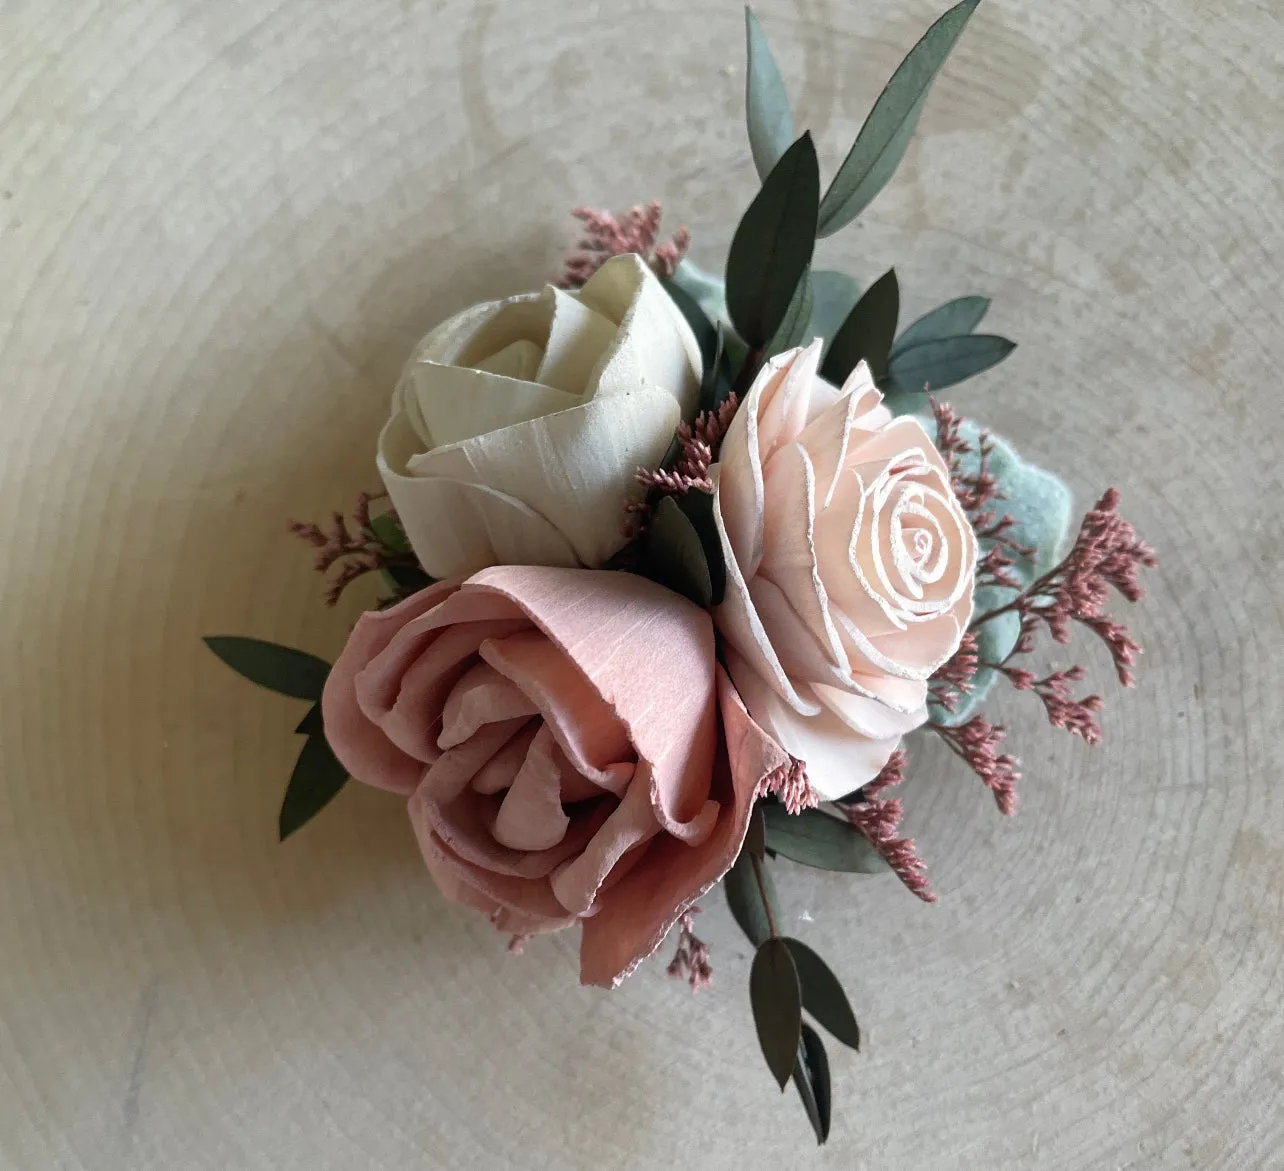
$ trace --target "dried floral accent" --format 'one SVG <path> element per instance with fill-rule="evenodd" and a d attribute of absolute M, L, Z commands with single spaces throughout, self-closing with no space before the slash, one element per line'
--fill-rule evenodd
<path fill-rule="evenodd" d="M 932 677 L 930 683 L 931 699 L 947 711 L 953 713 L 965 695 L 970 693 L 975 675 L 979 665 L 979 652 L 977 637 L 969 630 L 962 637 L 958 648 L 953 655 Z"/>
<path fill-rule="evenodd" d="M 519 956 L 524 953 L 525 946 L 533 937 L 529 934 L 515 934 L 511 936 L 508 945 L 508 950 L 512 955 Z"/>
<path fill-rule="evenodd" d="M 682 915 L 679 921 L 679 937 L 677 951 L 667 968 L 668 976 L 685 978 L 694 993 L 712 985 L 712 969 L 708 947 L 693 933 L 694 917 L 702 909 L 694 905 Z"/>
<path fill-rule="evenodd" d="M 820 798 L 811 785 L 807 775 L 805 762 L 790 755 L 790 762 L 779 766 L 763 776 L 759 781 L 755 793 L 755 800 L 774 795 L 778 797 L 790 814 L 797 814 L 806 809 L 816 808 L 820 803 Z"/>
<path fill-rule="evenodd" d="M 571 213 L 584 224 L 584 234 L 569 258 L 559 286 L 566 289 L 581 288 L 605 261 L 616 254 L 634 253 L 639 254 L 659 277 L 670 278 L 689 249 L 690 234 L 685 227 L 681 228 L 666 242 L 658 243 L 661 219 L 661 204 L 656 200 L 647 204 L 635 206 L 619 217 L 608 211 L 586 207 L 575 208 Z"/>
<path fill-rule="evenodd" d="M 1011 601 L 974 619 L 973 629 L 1005 613 L 1017 612 L 1022 619 L 1022 636 L 1014 653 L 1028 650 L 1040 625 L 1045 626 L 1056 643 L 1069 643 L 1072 624 L 1077 622 L 1099 637 L 1109 649 L 1120 684 L 1126 687 L 1134 685 L 1132 668 L 1141 649 L 1123 624 L 1115 621 L 1103 611 L 1112 586 L 1127 600 L 1135 603 L 1145 595 L 1139 579 L 1140 570 L 1158 565 L 1154 549 L 1139 538 L 1134 526 L 1118 513 L 1119 492 L 1111 487 L 1085 516 L 1068 556 Z"/>
<path fill-rule="evenodd" d="M 898 837 L 903 805 L 901 798 L 882 799 L 881 794 L 904 780 L 907 760 L 905 752 L 897 748 L 877 777 L 861 788 L 858 801 L 836 803 L 849 822 L 866 837 L 906 887 L 921 900 L 932 904 L 938 898 L 929 888 L 925 864 L 918 854 L 914 840 Z"/>
<path fill-rule="evenodd" d="M 329 580 L 325 600 L 326 606 L 334 606 L 346 588 L 362 576 L 383 569 L 417 564 L 413 555 L 388 543 L 377 533 L 370 509 L 371 504 L 386 497 L 386 493 L 374 494 L 363 492 L 358 495 L 350 521 L 342 513 L 334 512 L 328 532 L 312 522 L 289 521 L 289 531 L 318 550 L 314 565 L 315 570 L 324 575 L 336 564 L 340 565 L 339 573 Z M 391 510 L 386 515 L 396 519 Z"/>
<path fill-rule="evenodd" d="M 1103 699 L 1095 694 L 1077 700 L 1071 693 L 1071 684 L 1081 682 L 1086 676 L 1085 668 L 1078 665 L 1055 672 L 1039 680 L 1035 672 L 1002 664 L 992 665 L 1006 677 L 1016 690 L 1031 691 L 1041 699 L 1050 723 L 1055 727 L 1065 729 L 1082 738 L 1091 746 L 1099 742 L 1102 732 L 1096 717 L 1104 705 Z"/>
<path fill-rule="evenodd" d="M 671 468 L 654 470 L 640 469 L 635 476 L 638 482 L 653 490 L 655 495 L 683 495 L 693 490 L 711 493 L 715 490 L 708 471 L 717 458 L 722 439 L 734 416 L 738 405 L 737 397 L 732 393 L 716 411 L 701 412 L 693 426 L 683 422 L 677 427 L 676 440 L 679 445 L 678 458 Z"/>
<path fill-rule="evenodd" d="M 961 725 L 950 727 L 934 723 L 929 725 L 968 766 L 993 793 L 1000 812 L 1009 816 L 1015 813 L 1017 805 L 1016 786 L 1022 776 L 1018 759 L 1002 751 L 1007 736 L 1004 726 L 991 724 L 984 716 L 978 715 Z"/>

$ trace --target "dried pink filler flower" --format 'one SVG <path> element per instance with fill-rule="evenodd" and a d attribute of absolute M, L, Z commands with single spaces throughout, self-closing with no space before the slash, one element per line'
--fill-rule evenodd
<path fill-rule="evenodd" d="M 667 242 L 657 244 L 661 219 L 661 204 L 656 200 L 644 205 L 636 205 L 620 218 L 606 210 L 583 207 L 573 209 L 572 214 L 584 224 L 584 234 L 566 263 L 565 272 L 559 284 L 564 289 L 580 288 L 610 256 L 626 253 L 638 253 L 660 277 L 670 278 L 689 248 L 690 233 L 682 227 Z"/>
<path fill-rule="evenodd" d="M 673 978 L 685 978 L 694 993 L 712 985 L 712 971 L 708 947 L 693 933 L 694 915 L 700 912 L 699 906 L 693 906 L 684 913 L 678 922 L 679 934 L 678 946 L 673 959 L 667 967 L 667 973 Z"/>
<path fill-rule="evenodd" d="M 797 814 L 806 809 L 815 808 L 820 804 L 820 798 L 811 785 L 807 775 L 805 762 L 790 755 L 790 764 L 778 766 L 760 779 L 755 795 L 757 799 L 772 795 L 778 796 L 789 814 Z"/>
<path fill-rule="evenodd" d="M 1069 554 L 1053 569 L 1023 589 L 1010 573 L 1014 557 L 1034 554 L 1011 539 L 1012 516 L 998 515 L 993 503 L 1003 498 L 987 465 L 992 439 L 983 431 L 979 443 L 979 468 L 973 475 L 963 473 L 961 456 L 973 449 L 960 435 L 961 418 L 949 407 L 933 400 L 938 445 L 949 463 L 956 493 L 980 538 L 994 543 L 978 567 L 978 585 L 1006 586 L 1021 590 L 1010 602 L 972 619 L 971 631 L 1004 614 L 1015 613 L 1021 617 L 1020 635 L 1008 657 L 1001 663 L 978 663 L 976 641 L 965 638 L 955 656 L 932 677 L 932 698 L 949 712 L 955 710 L 980 665 L 995 670 L 1017 690 L 1038 695 L 1050 723 L 1095 745 L 1103 734 L 1097 718 L 1105 703 L 1099 695 L 1074 698 L 1070 687 L 1087 676 L 1080 664 L 1039 677 L 1036 672 L 1011 665 L 1012 658 L 1033 651 L 1039 626 L 1046 626 L 1056 643 L 1069 643 L 1072 622 L 1078 622 L 1102 639 L 1110 652 L 1121 685 L 1133 685 L 1132 667 L 1141 649 L 1124 626 L 1103 612 L 1111 585 L 1132 603 L 1144 596 L 1139 577 L 1140 569 L 1158 564 L 1154 550 L 1140 538 L 1132 524 L 1118 514 L 1119 493 L 1112 487 L 1085 516 Z M 1005 730 L 978 715 L 955 729 L 936 722 L 929 725 L 994 793 L 1001 812 L 1015 812 L 1019 761 L 1002 751 Z"/>
<path fill-rule="evenodd" d="M 897 837 L 904 804 L 900 798 L 882 800 L 880 794 L 904 780 L 907 757 L 903 750 L 897 748 L 879 774 L 859 791 L 859 801 L 838 803 L 849 822 L 867 838 L 908 889 L 923 901 L 930 903 L 937 901 L 937 896 L 930 890 L 925 871 L 925 862 L 918 856 L 914 840 Z"/>
<path fill-rule="evenodd" d="M 370 510 L 371 503 L 386 497 L 386 493 L 374 494 L 363 492 L 358 495 L 350 521 L 337 511 L 333 514 L 329 532 L 310 522 L 290 521 L 288 530 L 318 550 L 314 565 L 317 572 L 325 574 L 335 565 L 342 562 L 339 573 L 328 582 L 325 600 L 326 606 L 334 606 L 345 589 L 353 582 L 366 574 L 392 566 L 417 564 L 412 556 L 389 547 L 376 533 Z M 356 530 L 355 534 L 349 527 L 350 523 Z"/>
<path fill-rule="evenodd" d="M 655 490 L 656 495 L 682 495 L 692 490 L 713 493 L 714 486 L 709 476 L 709 468 L 716 459 L 721 440 L 735 413 L 739 403 L 733 392 L 716 411 L 703 412 L 692 426 L 684 422 L 679 424 L 675 435 L 680 445 L 679 457 L 672 469 L 639 470 L 636 477 L 640 484 Z"/>

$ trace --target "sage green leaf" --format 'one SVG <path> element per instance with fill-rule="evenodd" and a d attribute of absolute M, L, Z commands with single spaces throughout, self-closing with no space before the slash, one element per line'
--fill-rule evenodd
<path fill-rule="evenodd" d="M 323 722 L 321 706 L 318 701 L 310 708 L 294 729 L 296 734 L 311 735 L 323 733 Z"/>
<path fill-rule="evenodd" d="M 798 974 L 789 948 L 782 938 L 768 938 L 758 947 L 750 971 L 750 999 L 759 1041 L 766 1062 L 782 1091 L 793 1073 L 801 1039 L 801 991 Z"/>
<path fill-rule="evenodd" d="M 405 555 L 411 553 L 411 546 L 402 527 L 394 516 L 388 512 L 372 518 L 371 528 L 375 536 L 384 547 L 397 554 Z"/>
<path fill-rule="evenodd" d="M 765 357 L 771 357 L 802 344 L 806 338 L 813 313 L 813 291 L 810 269 L 805 269 L 792 298 L 785 316 L 765 351 Z"/>
<path fill-rule="evenodd" d="M 690 523 L 699 539 L 710 584 L 710 606 L 721 604 L 725 592 L 726 574 L 721 538 L 714 517 L 715 499 L 713 494 L 693 489 L 677 499 L 678 508 Z"/>
<path fill-rule="evenodd" d="M 832 383 L 840 386 L 861 360 L 866 361 L 876 382 L 881 384 L 887 377 L 888 360 L 899 316 L 899 283 L 894 269 L 889 269 L 860 298 L 834 336 L 822 365 L 822 375 Z"/>
<path fill-rule="evenodd" d="M 723 323 L 719 322 L 715 329 L 715 341 L 711 360 L 704 370 L 700 391 L 698 411 L 703 412 L 717 412 L 729 396 L 733 383 L 729 358 L 726 349 L 726 332 Z"/>
<path fill-rule="evenodd" d="M 661 498 L 646 529 L 642 544 L 643 568 L 646 576 L 706 609 L 711 605 L 713 593 L 709 567 L 700 538 L 695 527 L 673 498 L 667 496 Z"/>
<path fill-rule="evenodd" d="M 891 356 L 888 371 L 896 386 L 907 392 L 937 391 L 964 381 L 1003 361 L 1016 347 L 1016 343 L 995 335 L 970 334 L 922 342 L 908 347 Z"/>
<path fill-rule="evenodd" d="M 826 237 L 852 221 L 876 198 L 898 166 L 916 127 L 933 81 L 962 33 L 979 0 L 963 0 L 936 21 L 900 64 L 868 115 L 849 152 L 825 194 L 819 216 L 819 234 Z"/>
<path fill-rule="evenodd" d="M 788 94 L 762 28 L 751 9 L 745 7 L 747 54 L 746 97 L 746 119 L 752 155 L 760 178 L 764 180 L 794 139 L 794 126 Z"/>
<path fill-rule="evenodd" d="M 207 636 L 203 641 L 224 663 L 249 680 L 270 690 L 296 698 L 316 700 L 320 698 L 330 667 L 325 661 L 305 652 L 262 640 L 238 636 Z"/>
<path fill-rule="evenodd" d="M 880 874 L 890 872 L 886 862 L 863 834 L 847 822 L 817 809 L 791 814 L 781 805 L 766 803 L 763 808 L 767 848 L 791 860 L 817 869 L 853 873 Z"/>
<path fill-rule="evenodd" d="M 803 1021 L 797 1060 L 793 1074 L 793 1080 L 820 1145 L 826 1143 L 830 1130 L 832 1103 L 832 1087 L 828 1060 L 821 1036 Z"/>
<path fill-rule="evenodd" d="M 725 281 L 727 305 L 733 326 L 752 350 L 765 347 L 784 320 L 798 284 L 814 250 L 819 192 L 818 162 L 810 133 L 804 133 L 779 159 L 737 226 L 728 255 Z"/>
<path fill-rule="evenodd" d="M 347 772 L 334 755 L 323 735 L 311 735 L 305 742 L 298 758 L 281 805 L 278 822 L 279 839 L 283 841 L 303 826 L 334 798 L 348 779 Z"/>
<path fill-rule="evenodd" d="M 780 920 L 778 901 L 769 870 L 764 860 L 753 855 L 752 851 L 742 849 L 736 861 L 723 880 L 724 891 L 733 916 L 751 943 L 757 946 L 778 933 L 774 927 Z"/>
<path fill-rule="evenodd" d="M 904 330 L 892 346 L 892 355 L 896 354 L 918 343 L 972 333 L 984 317 L 990 305 L 989 298 L 974 295 L 962 297 L 943 304 L 919 318 Z"/>
<path fill-rule="evenodd" d="M 813 311 L 809 330 L 810 338 L 819 337 L 824 338 L 827 346 L 860 297 L 860 288 L 856 280 L 843 272 L 828 270 L 820 270 L 812 273 Z"/>
<path fill-rule="evenodd" d="M 839 980 L 815 951 L 796 939 L 786 938 L 785 942 L 791 953 L 801 986 L 803 1008 L 838 1040 L 859 1052 L 860 1037 L 858 1024 Z"/>

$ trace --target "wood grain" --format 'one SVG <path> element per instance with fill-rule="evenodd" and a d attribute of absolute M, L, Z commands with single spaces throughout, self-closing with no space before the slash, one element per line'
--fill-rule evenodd
<path fill-rule="evenodd" d="M 868 1038 L 864 1054 L 834 1053 L 836 1117 L 831 1145 L 816 1153 L 797 1103 L 779 1100 L 759 1057 L 748 1010 L 746 947 L 717 899 L 699 923 L 714 952 L 715 990 L 693 998 L 652 963 L 613 995 L 574 986 L 574 939 L 542 940 L 514 960 L 489 928 L 434 894 L 397 803 L 353 785 L 317 823 L 281 848 L 272 835 L 301 705 L 254 692 L 202 650 L 198 635 L 236 631 L 335 653 L 356 607 L 325 611 L 305 552 L 283 536 L 285 518 L 322 516 L 374 481 L 371 449 L 397 368 L 425 328 L 469 301 L 536 285 L 555 271 L 576 202 L 619 207 L 655 196 L 693 230 L 697 257 L 716 265 L 755 182 L 741 120 L 740 5 L 362 0 L 3 2 L 0 24 L 0 725 L 0 1165 L 17 1168 L 745 1168 L 1278 1168 L 1282 1146 L 1284 799 L 1281 795 L 1281 419 L 1276 382 L 1284 363 L 1281 18 L 1269 4 L 1156 0 L 1049 5 L 987 0 L 943 75 L 897 182 L 824 253 L 868 280 L 896 262 L 910 313 L 966 291 L 993 295 L 995 328 L 1022 341 L 1015 358 L 953 400 L 1067 474 L 1082 500 L 1111 482 L 1162 555 L 1151 602 L 1131 616 L 1148 649 L 1139 691 L 1110 699 L 1106 741 L 1094 751 L 1051 731 L 1019 697 L 1003 707 L 1030 774 L 1015 822 L 931 746 L 918 747 L 909 815 L 943 899 L 931 909 L 880 879 L 852 882 L 782 864 L 778 884 L 800 934 L 844 975 Z M 893 65 L 941 6 L 921 0 L 763 0 L 759 13 L 831 170 Z"/>

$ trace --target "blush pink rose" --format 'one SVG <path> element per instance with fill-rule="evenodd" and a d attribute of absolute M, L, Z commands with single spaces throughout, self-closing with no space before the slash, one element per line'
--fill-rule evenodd
<path fill-rule="evenodd" d="M 622 572 L 495 566 L 460 583 L 440 582 L 387 611 L 364 614 L 331 672 L 322 698 L 325 733 L 336 755 L 356 779 L 409 796 L 410 819 L 432 876 L 447 898 L 485 912 L 502 931 L 530 935 L 582 922 L 581 979 L 586 983 L 613 986 L 655 949 L 686 908 L 727 871 L 741 847 L 757 783 L 783 756 L 742 711 L 715 661 L 710 615 L 650 581 Z M 726 752 L 719 747 L 719 688 L 728 726 Z"/>
<path fill-rule="evenodd" d="M 839 391 L 819 376 L 820 343 L 773 358 L 760 372 L 727 432 L 716 468 L 716 517 L 727 567 L 726 595 L 713 616 L 727 643 L 727 667 L 754 720 L 788 751 L 806 762 L 809 781 L 822 798 L 832 799 L 856 788 L 878 774 L 903 735 L 926 720 L 927 679 L 955 652 L 972 615 L 977 543 L 951 487 L 948 467 L 917 419 L 892 417 L 862 362 Z"/>

